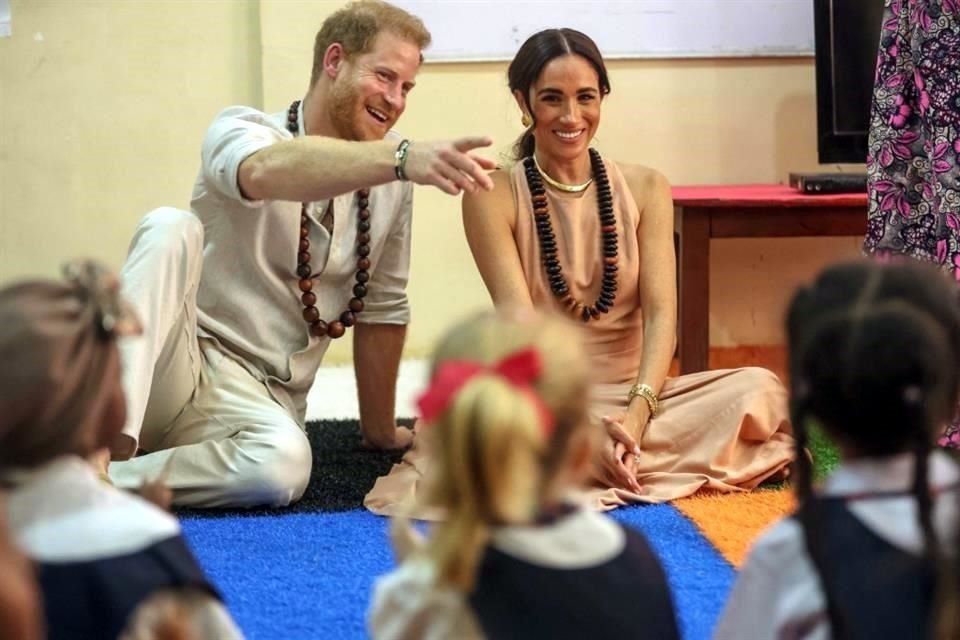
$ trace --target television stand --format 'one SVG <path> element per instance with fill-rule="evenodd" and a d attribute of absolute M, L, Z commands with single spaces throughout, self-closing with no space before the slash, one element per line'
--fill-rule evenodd
<path fill-rule="evenodd" d="M 855 193 L 866 193 L 866 173 L 789 173 L 789 185 L 803 194 L 808 195 Z"/>

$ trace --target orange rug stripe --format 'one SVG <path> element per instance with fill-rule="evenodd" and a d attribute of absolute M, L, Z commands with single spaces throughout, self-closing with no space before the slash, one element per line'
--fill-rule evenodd
<path fill-rule="evenodd" d="M 692 497 L 675 501 L 671 503 L 692 521 L 715 547 L 737 569 L 742 565 L 751 546 L 756 537 L 776 521 L 792 513 L 795 506 L 794 494 L 789 489 L 769 490 L 762 489 L 753 492 L 729 494 L 709 493 L 698 494 Z M 785 383 L 787 369 L 785 348 L 780 345 L 743 345 L 734 347 L 711 347 L 709 351 L 709 365 L 711 369 L 751 366 L 761 366 L 773 370 Z M 671 376 L 678 373 L 678 363 L 674 361 Z"/>
<path fill-rule="evenodd" d="M 692 497 L 674 501 L 673 505 L 697 525 L 704 535 L 733 566 L 739 568 L 744 561 L 751 545 L 758 535 L 776 521 L 791 513 L 795 505 L 794 495 L 789 489 L 777 490 L 759 490 L 748 493 L 722 494 L 698 494 Z"/>

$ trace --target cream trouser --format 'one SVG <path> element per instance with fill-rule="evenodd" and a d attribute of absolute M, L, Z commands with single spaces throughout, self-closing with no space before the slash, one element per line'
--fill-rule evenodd
<path fill-rule="evenodd" d="M 308 483 L 312 461 L 309 441 L 298 423 L 271 397 L 265 385 L 220 350 L 211 340 L 198 340 L 196 299 L 202 268 L 203 226 L 193 213 L 165 207 L 148 213 L 137 227 L 121 277 L 123 292 L 145 325 L 143 336 L 125 340 L 121 347 L 128 415 L 123 437 L 114 448 L 114 458 L 128 459 L 139 447 L 148 453 L 127 460 L 111 463 L 109 471 L 113 483 L 122 488 L 135 488 L 144 481 L 163 475 L 177 505 L 199 507 L 284 506 L 300 499 Z"/>

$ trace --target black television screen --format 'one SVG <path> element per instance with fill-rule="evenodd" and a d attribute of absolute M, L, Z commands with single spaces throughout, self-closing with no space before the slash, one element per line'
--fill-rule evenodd
<path fill-rule="evenodd" d="M 820 163 L 862 163 L 866 161 L 868 128 L 876 62 L 884 4 L 883 0 L 814 0 L 818 153 Z"/>

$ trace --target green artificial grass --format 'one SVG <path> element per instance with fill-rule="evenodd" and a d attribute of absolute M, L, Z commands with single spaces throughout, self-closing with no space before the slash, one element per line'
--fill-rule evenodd
<path fill-rule="evenodd" d="M 814 458 L 814 472 L 815 480 L 821 480 L 838 466 L 840 461 L 839 452 L 836 446 L 820 428 L 814 426 L 810 428 L 809 439 L 809 448 Z M 951 457 L 960 465 L 960 450 L 935 447 L 934 450 L 945 453 Z"/>
<path fill-rule="evenodd" d="M 820 481 L 839 465 L 839 452 L 836 446 L 818 426 L 813 425 L 809 428 L 808 439 L 808 448 L 813 459 L 814 473 L 814 482 Z M 786 489 L 790 484 L 790 479 L 771 482 L 765 482 L 758 489 L 763 490 L 772 490 L 776 491 Z"/>
<path fill-rule="evenodd" d="M 819 481 L 837 467 L 839 463 L 839 451 L 829 438 L 820 428 L 814 426 L 810 428 L 808 439 L 808 447 L 812 455 L 814 464 L 814 475 L 815 481 Z"/>

